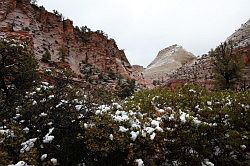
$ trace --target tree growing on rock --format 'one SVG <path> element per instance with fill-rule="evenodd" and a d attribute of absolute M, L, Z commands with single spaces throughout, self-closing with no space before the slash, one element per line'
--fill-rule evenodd
<path fill-rule="evenodd" d="M 240 80 L 241 76 L 241 70 L 243 66 L 242 59 L 242 57 L 240 53 L 237 49 L 234 49 L 234 45 L 231 41 L 229 42 L 225 42 L 220 44 L 215 50 L 211 50 L 210 54 L 213 58 L 214 71 L 215 77 L 217 83 L 216 86 L 220 89 L 231 89 L 235 88 L 235 83 Z"/>
<path fill-rule="evenodd" d="M 31 4 L 32 4 L 36 5 L 38 2 L 38 0 L 31 0 Z"/>
<path fill-rule="evenodd" d="M 59 59 L 63 62 L 65 62 L 67 56 L 68 56 L 66 48 L 63 46 L 59 49 L 59 53 L 58 53 L 59 55 Z"/>
<path fill-rule="evenodd" d="M 45 52 L 42 56 L 42 57 L 41 61 L 45 63 L 48 63 L 51 59 L 51 55 L 49 51 L 47 50 L 49 49 L 45 49 Z"/>

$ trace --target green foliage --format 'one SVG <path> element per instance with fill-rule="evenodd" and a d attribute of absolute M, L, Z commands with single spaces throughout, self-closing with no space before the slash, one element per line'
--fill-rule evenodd
<path fill-rule="evenodd" d="M 110 82 L 115 82 L 118 76 L 111 70 L 106 71 L 108 72 L 102 72 L 95 66 L 91 64 L 87 63 L 84 60 L 83 62 L 79 64 L 80 68 L 80 71 L 82 75 L 83 73 L 83 78 L 88 82 L 92 84 L 100 85 L 104 85 L 109 83 Z M 110 91 L 115 91 L 111 89 L 110 89 Z M 105 92 L 105 87 L 104 90 Z"/>
<path fill-rule="evenodd" d="M 0 81 L 1 89 L 5 91 L 5 95 L 10 96 L 10 94 L 14 90 L 23 90 L 21 91 L 28 89 L 34 85 L 34 83 L 38 78 L 37 71 L 36 73 L 37 66 L 37 62 L 33 54 L 28 49 L 25 45 L 17 42 L 18 41 L 12 40 L 8 40 L 2 39 L 4 40 L 0 40 Z"/>
<path fill-rule="evenodd" d="M 12 131 L 15 136 L 13 139 L 9 135 L 6 135 L 4 141 L 0 143 L 0 149 L 4 149 L 1 154 L 7 156 L 5 160 L 10 164 L 11 162 L 15 163 L 18 161 L 24 161 L 27 163 L 34 165 L 52 165 L 50 158 L 56 158 L 59 163 L 63 163 L 66 165 L 75 165 L 81 162 L 78 156 L 84 156 L 84 148 L 83 143 L 78 138 L 78 133 L 83 132 L 79 125 L 79 117 L 84 115 L 87 113 L 81 113 L 80 108 L 84 109 L 87 104 L 84 100 L 79 104 L 80 100 L 84 99 L 84 95 L 75 88 L 66 83 L 60 83 L 65 81 L 58 79 L 58 83 L 56 85 L 64 85 L 63 89 L 59 86 L 54 87 L 45 82 L 38 86 L 33 88 L 32 91 L 27 92 L 25 96 L 23 96 L 15 101 L 16 104 L 12 106 L 13 108 L 13 112 L 8 112 L 10 121 L 11 120 L 15 122 L 7 121 L 1 118 L 1 122 L 6 126 L 15 126 L 19 130 L 15 130 L 12 128 L 8 128 L 8 130 Z M 32 149 L 19 154 L 21 143 L 30 139 L 31 138 L 37 138 L 34 147 Z M 53 128 L 51 135 L 53 134 L 53 140 L 49 143 L 43 143 L 47 133 Z M 48 158 L 42 161 L 40 160 L 41 154 L 48 154 Z M 78 108 L 77 105 L 81 105 L 82 106 Z M 29 130 L 26 132 L 25 128 Z M 16 114 L 20 115 L 15 117 Z M 81 99 L 79 99 L 81 95 Z"/>
<path fill-rule="evenodd" d="M 11 164 L 15 164 L 19 161 L 23 161 L 29 164 L 36 165 L 53 165 L 51 159 L 55 158 L 60 165 L 76 165 L 83 162 L 93 160 L 87 150 L 86 145 L 81 136 L 84 132 L 83 128 L 79 125 L 87 119 L 93 114 L 93 111 L 97 109 L 98 105 L 106 104 L 106 102 L 111 102 L 111 96 L 108 90 L 86 88 L 82 89 L 75 85 L 70 83 L 70 74 L 68 71 L 64 71 L 57 73 L 50 71 L 50 76 L 57 78 L 53 81 L 53 85 L 46 82 L 42 82 L 28 90 L 17 98 L 12 99 L 10 104 L 9 104 L 4 107 L 0 105 L 1 110 L 0 123 L 0 163 L 6 165 Z M 21 144 L 33 138 L 37 138 L 31 148 L 25 148 L 24 152 L 20 152 L 23 146 Z M 51 136 L 52 140 L 46 143 L 44 139 Z M 0 103 L 8 101 L 4 98 L 0 98 Z M 41 156 L 47 153 L 47 157 L 41 160 Z"/>
<path fill-rule="evenodd" d="M 82 26 L 80 29 L 80 30 L 82 33 L 86 33 L 91 32 L 91 29 L 86 26 Z"/>
<path fill-rule="evenodd" d="M 210 54 L 214 59 L 213 60 L 214 70 L 215 76 L 217 83 L 218 88 L 221 89 L 233 89 L 235 88 L 235 84 L 241 77 L 241 70 L 243 66 L 242 61 L 242 56 L 239 51 L 235 50 L 232 42 L 226 42 L 224 43 L 223 43 L 214 50 L 211 51 Z"/>
<path fill-rule="evenodd" d="M 134 161 L 139 158 L 143 160 L 145 165 L 185 165 L 203 165 L 208 161 L 218 165 L 246 165 L 250 162 L 248 152 L 250 132 L 249 128 L 250 120 L 250 92 L 243 93 L 231 91 L 225 92 L 211 92 L 193 85 L 186 85 L 175 92 L 160 88 L 152 90 L 146 90 L 138 92 L 131 97 L 121 106 L 115 104 L 109 108 L 100 109 L 103 111 L 98 111 L 83 125 L 86 130 L 85 140 L 88 149 L 92 154 L 96 154 L 96 165 L 100 164 L 104 159 L 110 162 L 105 165 L 112 165 L 113 158 L 109 157 L 115 152 L 118 156 L 122 156 L 122 160 L 120 157 L 115 158 L 117 163 L 126 163 L 125 165 L 134 164 Z M 138 136 L 133 141 L 131 132 L 138 132 Z M 125 127 L 126 131 L 120 131 L 121 126 Z M 151 133 L 149 129 L 152 129 Z"/>
<path fill-rule="evenodd" d="M 125 99 L 125 98 L 130 96 L 134 93 L 135 89 L 135 80 L 129 80 L 119 79 L 117 85 L 115 89 L 116 89 L 117 96 L 121 98 L 121 99 Z"/>
<path fill-rule="evenodd" d="M 90 32 L 92 32 L 91 29 L 86 26 L 83 26 L 79 28 L 78 26 L 75 27 L 76 31 L 77 33 L 78 31 L 78 36 L 82 42 L 87 43 L 89 39 Z"/>
<path fill-rule="evenodd" d="M 151 90 L 144 90 L 134 93 L 134 81 L 118 80 L 117 92 L 113 94 L 111 89 L 103 89 L 103 87 L 94 87 L 87 83 L 83 88 L 69 80 L 72 74 L 69 70 L 63 70 L 59 72 L 47 70 L 44 76 L 53 78 L 50 83 L 43 82 L 31 87 L 23 93 L 9 101 L 4 97 L 4 91 L 0 91 L 0 163 L 4 165 L 15 164 L 19 161 L 23 161 L 30 165 L 53 165 L 51 159 L 56 159 L 59 165 L 77 165 L 81 164 L 110 166 L 125 165 L 139 165 L 135 163 L 140 159 L 147 165 L 153 166 L 164 165 L 205 165 L 210 161 L 216 165 L 249 165 L 250 113 L 250 92 L 221 91 L 211 92 L 195 85 L 185 85 L 174 91 L 162 88 L 158 88 Z M 25 147 L 24 143 L 35 138 L 34 142 Z M 126 100 L 118 102 L 116 95 Z M 40 158 L 46 154 L 46 158 Z"/>
<path fill-rule="evenodd" d="M 111 70 L 108 70 L 107 74 L 109 75 L 107 76 L 113 80 L 115 80 L 117 76 L 116 75 L 113 71 L 114 70 L 109 69 Z"/>
<path fill-rule="evenodd" d="M 67 50 L 63 45 L 59 50 L 58 56 L 59 54 L 59 59 L 63 62 L 65 62 L 67 55 L 68 57 Z"/>
<path fill-rule="evenodd" d="M 45 52 L 42 56 L 42 57 L 41 61 L 45 63 L 48 63 L 51 59 L 51 55 L 49 51 L 47 50 L 49 49 L 45 49 Z"/>

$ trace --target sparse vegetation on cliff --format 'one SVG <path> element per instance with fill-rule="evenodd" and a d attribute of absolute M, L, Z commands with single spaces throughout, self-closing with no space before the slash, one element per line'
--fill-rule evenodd
<path fill-rule="evenodd" d="M 48 63 L 51 59 L 51 55 L 49 51 L 47 50 L 49 49 L 45 49 L 45 52 L 42 56 L 42 57 L 41 61 L 45 63 Z"/>

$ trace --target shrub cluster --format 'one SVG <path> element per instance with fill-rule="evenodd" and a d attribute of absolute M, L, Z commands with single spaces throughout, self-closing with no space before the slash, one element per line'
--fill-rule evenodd
<path fill-rule="evenodd" d="M 98 164 L 106 163 L 106 165 L 133 164 L 137 161 L 144 161 L 144 165 L 245 165 L 249 165 L 249 134 L 250 110 L 249 106 L 250 102 L 250 93 L 244 93 L 227 91 L 223 92 L 209 92 L 198 87 L 190 86 L 186 86 L 174 92 L 163 89 L 147 90 L 139 92 L 130 98 L 121 106 L 114 104 L 111 108 L 104 107 L 101 111 L 97 110 L 93 116 L 83 126 L 87 129 L 85 137 L 85 141 L 88 149 L 97 155 L 96 160 Z M 112 164 L 115 160 L 116 164 Z"/>

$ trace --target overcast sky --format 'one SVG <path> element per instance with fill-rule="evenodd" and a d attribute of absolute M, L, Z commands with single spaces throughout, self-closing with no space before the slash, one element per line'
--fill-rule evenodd
<path fill-rule="evenodd" d="M 159 51 L 171 45 L 176 44 L 182 45 L 186 50 L 198 56 L 206 53 L 223 41 L 250 18 L 250 0 L 39 0 L 39 5 L 43 5 L 49 11 L 56 9 L 66 17 L 74 21 L 74 25 L 81 26 L 86 25 L 93 30 L 103 30 L 111 38 L 115 39 L 120 49 L 124 49 L 127 57 L 131 64 L 139 64 L 145 67 L 154 59 Z"/>

